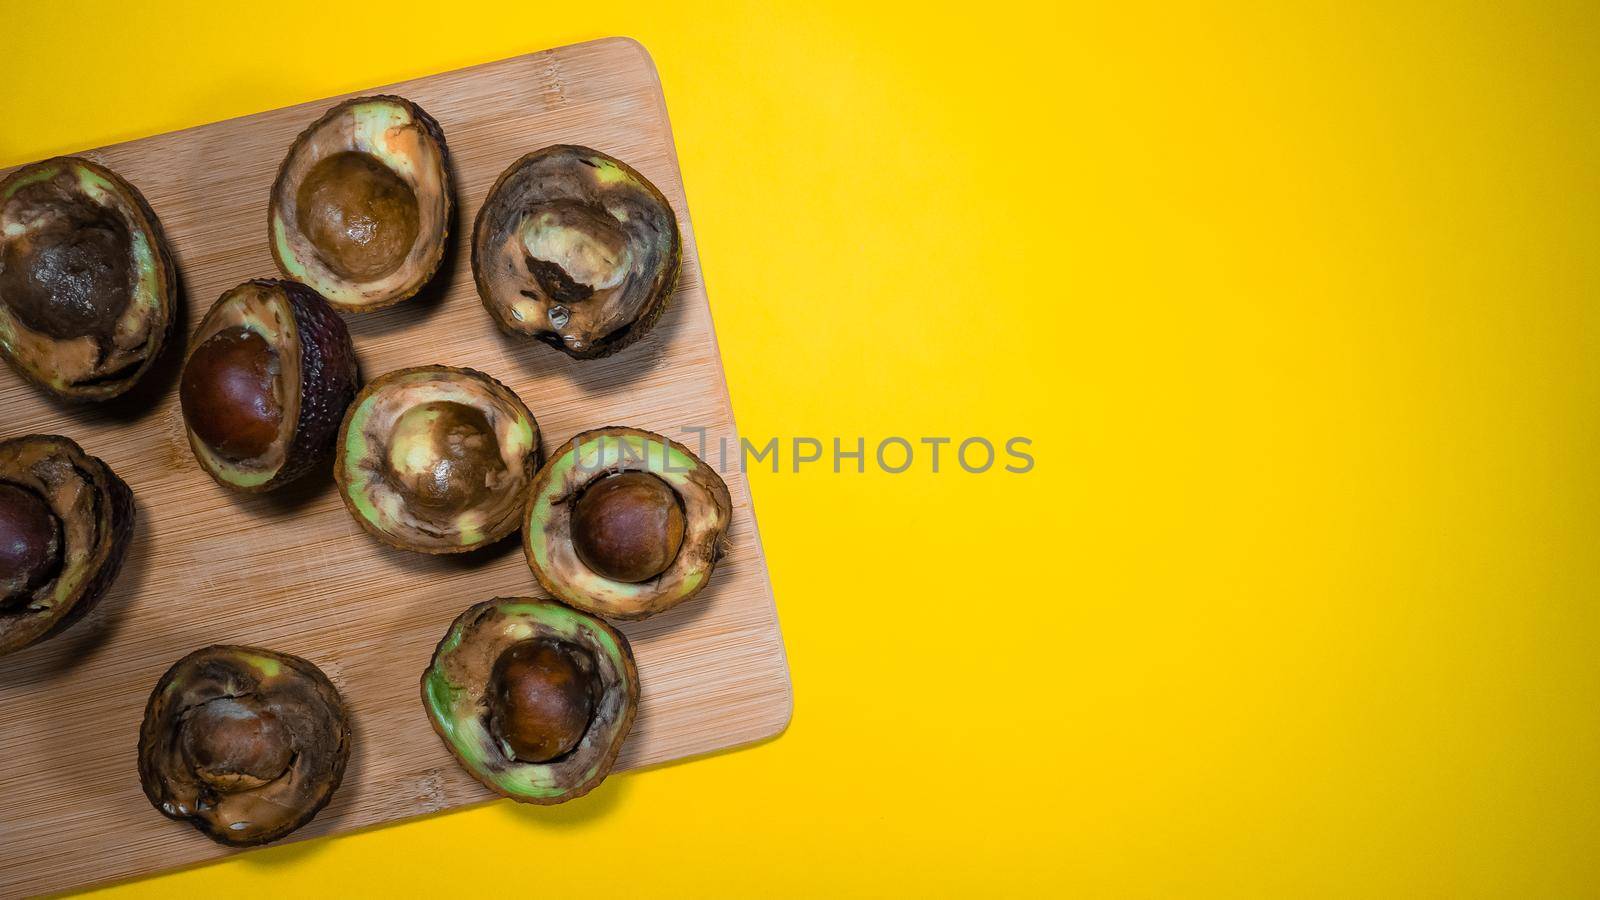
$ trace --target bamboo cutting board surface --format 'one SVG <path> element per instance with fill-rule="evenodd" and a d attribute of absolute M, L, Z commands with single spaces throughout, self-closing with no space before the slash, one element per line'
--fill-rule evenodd
<path fill-rule="evenodd" d="M 316 474 L 273 495 L 242 497 L 218 487 L 193 463 L 175 397 L 183 339 L 221 292 L 248 278 L 276 275 L 267 243 L 267 199 L 279 163 L 295 136 L 340 97 L 89 151 L 140 189 L 160 218 L 178 266 L 185 299 L 175 344 L 132 394 L 100 406 L 67 406 L 48 401 L 8 369 L 0 369 L 0 438 L 38 432 L 66 434 L 109 463 L 135 492 L 139 519 L 126 568 L 99 608 L 69 631 L 0 662 L 0 895 L 33 894 L 146 874 L 236 853 L 155 812 L 141 792 L 134 762 L 137 731 L 148 692 L 168 666 L 190 650 L 213 643 L 254 644 L 306 657 L 324 669 L 347 700 L 355 732 L 348 773 L 328 807 L 287 841 L 322 836 L 492 798 L 457 765 L 432 731 L 419 701 L 419 677 L 450 621 L 470 604 L 499 595 L 542 595 L 514 538 L 466 558 L 427 557 L 385 547 L 366 535 L 344 510 L 329 474 Z M 617 768 L 632 768 L 754 741 L 782 731 L 792 709 L 787 667 L 747 484 L 737 464 L 738 443 L 662 94 L 649 54 L 632 40 L 610 39 L 530 55 L 360 93 L 397 93 L 416 101 L 440 122 L 453 160 L 459 213 L 441 275 L 424 295 L 385 311 L 348 317 L 365 379 L 397 367 L 439 363 L 483 369 L 516 390 L 539 420 L 547 454 L 578 431 L 614 423 L 644 427 L 698 446 L 684 426 L 707 428 L 710 463 L 722 472 L 734 499 L 729 554 L 701 596 L 660 617 L 622 626 L 635 647 L 642 687 L 640 712 Z M 475 295 L 466 245 L 477 208 L 497 174 L 526 152 L 555 142 L 590 145 L 634 165 L 670 199 L 683 229 L 684 262 L 674 301 L 650 335 L 611 359 L 575 363 L 551 348 L 501 337 Z M 733 448 L 725 465 L 716 452 L 722 438 Z"/>

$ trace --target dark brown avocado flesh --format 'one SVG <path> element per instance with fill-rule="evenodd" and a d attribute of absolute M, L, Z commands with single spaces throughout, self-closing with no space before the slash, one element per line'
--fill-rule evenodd
<path fill-rule="evenodd" d="M 490 789 L 523 803 L 557 804 L 584 795 L 607 776 L 631 727 L 638 703 L 638 680 L 632 650 L 624 636 L 602 620 L 554 602 L 529 598 L 499 598 L 473 606 L 456 619 L 437 649 L 421 683 L 424 705 L 438 734 L 465 769 Z"/>
<path fill-rule="evenodd" d="M 658 434 L 626 427 L 609 427 L 579 434 L 555 452 L 535 478 L 524 523 L 524 550 L 530 566 L 542 586 L 562 603 L 614 619 L 639 619 L 665 611 L 695 596 L 704 588 L 723 553 L 732 506 L 728 488 L 716 471 L 680 444 Z"/>
<path fill-rule="evenodd" d="M 192 451 L 199 465 L 222 485 L 245 493 L 274 490 L 312 471 L 327 460 L 341 419 L 357 388 L 357 360 L 345 322 L 314 290 L 293 281 L 252 280 L 225 292 L 210 309 L 195 334 L 180 383 L 180 401 Z"/>
<path fill-rule="evenodd" d="M 65 157 L 21 167 L 0 183 L 0 353 L 23 376 L 54 394 L 71 399 L 104 400 L 128 390 L 150 367 L 165 342 L 173 315 L 176 285 L 172 265 L 155 216 L 136 189 L 109 170 L 86 159 Z"/>
<path fill-rule="evenodd" d="M 35 435 L 0 442 L 0 656 L 13 652 L 60 632 L 92 609 L 116 578 L 132 539 L 135 513 L 131 491 L 102 461 L 86 454 L 75 442 L 61 436 Z"/>
<path fill-rule="evenodd" d="M 296 139 L 280 168 L 270 202 L 271 247 L 276 261 L 284 275 L 311 286 L 340 311 L 356 312 L 383 308 L 415 295 L 437 272 L 446 246 L 453 204 L 447 152 L 439 124 L 413 102 L 400 97 L 377 96 L 352 99 L 334 106 Z"/>
<path fill-rule="evenodd" d="M 665 308 L 676 283 L 681 257 L 681 240 L 675 215 L 662 192 L 631 167 L 599 151 L 559 144 L 524 156 L 498 178 L 476 219 L 472 244 L 474 277 L 481 302 L 505 332 L 550 343 L 574 358 L 597 358 L 613 353 L 644 336 Z"/>
<path fill-rule="evenodd" d="M 217 645 L 193 652 L 173 665 L 161 678 L 150 696 L 139 736 L 138 759 L 142 787 L 153 806 L 169 818 L 185 820 L 216 841 L 231 845 L 256 845 L 279 839 L 310 821 L 329 800 L 342 779 L 349 751 L 350 732 L 342 698 L 318 667 L 299 657 L 252 647 Z"/>
<path fill-rule="evenodd" d="M 518 527 L 529 487 L 541 459 L 538 423 L 515 393 L 492 377 L 476 371 L 435 365 L 389 372 L 372 381 L 352 403 L 341 428 L 334 474 L 349 512 L 366 530 L 385 542 L 403 549 L 436 554 L 466 552 L 500 540 Z"/>

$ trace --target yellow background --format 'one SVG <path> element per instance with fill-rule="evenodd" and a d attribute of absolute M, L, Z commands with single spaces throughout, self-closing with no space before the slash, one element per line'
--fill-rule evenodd
<path fill-rule="evenodd" d="M 1124 2 L 1095 7 L 841 3 L 409 3 L 57 4 L 6 0 L 0 162 L 14 163 L 609 34 L 635 35 L 653 52 L 665 85 L 736 411 L 747 436 L 1030 436 L 1038 465 L 1030 475 L 757 473 L 752 482 L 795 679 L 797 715 L 785 736 L 755 748 L 615 778 L 586 800 L 549 810 L 498 803 L 397 827 L 277 849 L 116 890 L 123 897 L 483 892 L 486 896 L 803 896 L 927 894 L 1558 896 L 1600 892 L 1600 611 L 1599 348 L 1600 14 L 1593 4 L 1324 3 L 1191 8 Z"/>

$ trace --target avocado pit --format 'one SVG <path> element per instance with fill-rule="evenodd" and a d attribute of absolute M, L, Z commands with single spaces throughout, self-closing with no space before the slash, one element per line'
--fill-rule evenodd
<path fill-rule="evenodd" d="M 0 482 L 0 609 L 20 605 L 30 597 L 33 591 L 58 570 L 61 558 L 61 522 L 42 498 L 32 491 L 14 484 Z"/>
<path fill-rule="evenodd" d="M 413 188 L 388 167 L 364 152 L 347 151 L 330 155 L 315 163 L 297 188 L 296 223 L 325 265 L 342 278 L 361 281 L 383 277 L 402 265 L 418 236 L 421 215 L 417 196 Z"/>
<path fill-rule="evenodd" d="M 676 493 L 661 478 L 645 472 L 631 471 L 606 476 L 591 484 L 577 500 L 572 519 L 572 541 L 580 560 L 592 570 L 608 578 L 625 583 L 640 583 L 655 577 L 670 566 L 682 546 L 685 527 L 684 511 Z"/>
<path fill-rule="evenodd" d="M 413 406 L 397 418 L 390 440 L 385 470 L 393 485 L 415 505 L 446 515 L 460 513 L 485 499 L 491 484 L 507 470 L 492 425 L 482 410 L 454 401 L 430 401 Z"/>
<path fill-rule="evenodd" d="M 279 435 L 283 420 L 283 408 L 276 387 L 280 365 L 278 354 L 262 336 L 239 325 L 216 333 L 195 350 L 184 370 L 180 388 L 180 400 L 187 423 L 194 433 L 220 456 L 235 463 L 265 454 Z"/>
<path fill-rule="evenodd" d="M 499 656 L 490 678 L 490 729 L 504 746 L 507 756 L 526 763 L 544 763 L 568 753 L 579 744 L 589 725 L 600 686 L 593 654 L 578 645 L 549 638 L 537 638 L 513 644 Z"/>
<path fill-rule="evenodd" d="M 289 767 L 293 754 L 289 736 L 279 717 L 250 698 L 219 697 L 201 704 L 190 710 L 181 727 L 181 751 L 197 777 L 215 790 L 225 793 L 256 789 L 280 777 Z"/>

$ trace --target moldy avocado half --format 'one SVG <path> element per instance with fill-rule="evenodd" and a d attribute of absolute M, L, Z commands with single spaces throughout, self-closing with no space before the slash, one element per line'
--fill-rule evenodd
<path fill-rule="evenodd" d="M 247 492 L 269 491 L 304 475 L 327 456 L 344 413 L 356 390 L 357 362 L 346 324 L 313 289 L 292 281 L 252 280 L 227 291 L 210 309 L 195 333 L 180 385 L 180 399 L 191 449 L 202 468 L 225 487 Z"/>
<path fill-rule="evenodd" d="M 681 260 L 681 241 L 676 217 L 663 194 L 633 168 L 603 153 L 585 147 L 557 145 L 524 156 L 498 177 L 476 219 L 472 243 L 472 267 L 479 296 L 486 309 L 507 334 L 537 338 L 578 359 L 607 356 L 644 336 L 666 307 L 676 283 Z"/>
<path fill-rule="evenodd" d="M 452 754 L 471 775 L 492 790 L 523 803 L 555 804 L 586 794 L 607 776 L 634 721 L 640 693 L 632 649 L 622 634 L 602 620 L 554 602 L 530 598 L 500 598 L 473 605 L 452 623 L 422 677 L 422 699 L 431 723 Z"/>
<path fill-rule="evenodd" d="M 558 600 L 583 610 L 615 619 L 638 619 L 659 613 L 691 598 L 705 586 L 724 551 L 725 535 L 731 515 L 731 498 L 722 477 L 685 447 L 663 436 L 634 428 L 608 427 L 579 434 L 554 453 L 535 479 L 524 521 L 524 547 L 527 560 L 540 584 Z"/>
<path fill-rule="evenodd" d="M 399 548 L 434 554 L 466 552 L 497 541 L 516 528 L 541 456 L 537 421 L 513 391 L 486 374 L 465 368 L 427 366 L 388 372 L 369 383 L 350 406 L 338 436 L 335 477 L 348 510 L 362 527 L 381 540 Z"/>
<path fill-rule="evenodd" d="M 412 101 L 390 95 L 350 99 L 333 107 L 295 139 L 280 169 L 270 198 L 270 244 L 278 267 L 285 275 L 310 286 L 341 311 L 356 312 L 385 308 L 415 295 L 436 273 L 445 251 L 453 202 L 447 151 L 439 124 Z"/>
<path fill-rule="evenodd" d="M 118 574 L 132 539 L 135 513 L 132 493 L 102 460 L 87 455 L 77 443 L 62 436 L 36 435 L 0 441 L 0 657 L 58 633 L 81 618 L 99 601 Z"/>
<path fill-rule="evenodd" d="M 127 391 L 149 370 L 165 342 L 174 314 L 177 279 L 155 215 L 134 187 L 106 168 L 82 157 L 61 157 L 21 167 L 0 182 L 0 354 L 24 377 L 58 396 L 79 400 L 105 400 Z"/>
<path fill-rule="evenodd" d="M 143 790 L 154 807 L 169 818 L 185 820 L 219 843 L 242 846 L 266 843 L 285 836 L 312 819 L 339 787 L 348 758 L 351 733 L 342 697 L 320 669 L 300 657 L 253 647 L 214 645 L 188 654 L 166 671 L 150 695 L 139 734 L 138 767 Z"/>

